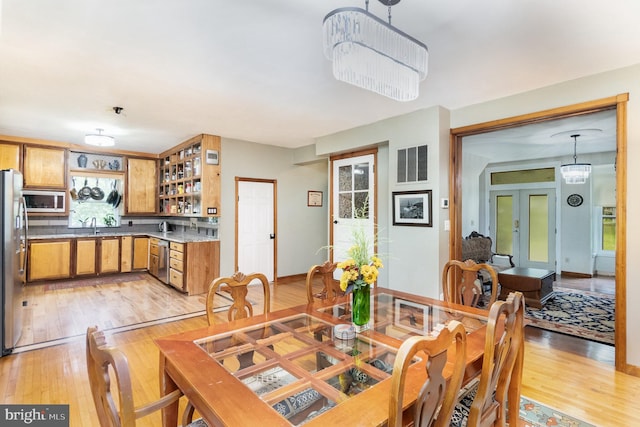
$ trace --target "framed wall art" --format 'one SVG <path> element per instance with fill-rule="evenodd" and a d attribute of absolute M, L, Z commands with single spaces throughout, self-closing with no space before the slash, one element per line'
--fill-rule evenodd
<path fill-rule="evenodd" d="M 316 207 L 321 207 L 323 203 L 323 192 L 321 191 L 317 191 L 312 190 L 308 191 L 308 197 L 307 206 Z"/>
<path fill-rule="evenodd" d="M 432 190 L 418 190 L 414 191 L 392 192 L 393 205 L 393 225 L 419 226 L 432 227 Z"/>

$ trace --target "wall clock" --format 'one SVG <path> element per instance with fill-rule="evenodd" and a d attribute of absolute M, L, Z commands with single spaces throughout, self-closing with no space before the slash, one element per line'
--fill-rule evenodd
<path fill-rule="evenodd" d="M 572 194 L 568 196 L 567 201 L 568 204 L 573 207 L 577 207 L 581 205 L 583 202 L 583 198 L 581 195 L 577 194 Z"/>

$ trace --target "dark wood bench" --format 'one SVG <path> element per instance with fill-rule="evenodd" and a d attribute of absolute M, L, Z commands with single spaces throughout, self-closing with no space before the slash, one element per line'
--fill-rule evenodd
<path fill-rule="evenodd" d="M 518 291 L 522 292 L 525 298 L 526 305 L 537 308 L 542 308 L 548 300 L 554 297 L 553 282 L 555 281 L 556 275 L 554 271 L 534 268 L 515 267 L 498 273 L 498 280 L 501 287 L 499 299 L 505 300 L 511 291 Z"/>

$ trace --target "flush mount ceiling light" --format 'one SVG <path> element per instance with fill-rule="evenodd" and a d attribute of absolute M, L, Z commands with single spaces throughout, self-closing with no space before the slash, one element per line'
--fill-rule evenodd
<path fill-rule="evenodd" d="M 427 46 L 391 25 L 391 7 L 401 0 L 379 0 L 383 5 L 388 6 L 389 16 L 388 23 L 368 12 L 369 0 L 365 0 L 366 10 L 355 7 L 348 7 L 335 9 L 325 16 L 323 23 L 323 43 L 325 56 L 333 62 L 333 74 L 336 79 L 399 101 L 411 101 L 419 96 L 419 83 L 427 76 L 428 54 Z"/>
<path fill-rule="evenodd" d="M 561 166 L 561 172 L 562 176 L 567 184 L 584 184 L 589 176 L 591 172 L 591 164 L 587 163 L 577 163 L 577 153 L 576 155 L 577 138 L 582 135 L 578 134 L 572 134 L 571 136 L 574 140 L 574 156 L 573 154 L 574 164 L 565 164 Z"/>
<path fill-rule="evenodd" d="M 99 132 L 96 134 L 89 134 L 85 135 L 85 144 L 103 147 L 112 146 L 116 143 L 112 136 L 104 135 L 102 133 L 103 129 L 95 129 Z"/>

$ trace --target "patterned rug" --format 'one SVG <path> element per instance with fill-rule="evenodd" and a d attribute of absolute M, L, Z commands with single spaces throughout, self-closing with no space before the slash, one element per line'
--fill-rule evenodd
<path fill-rule="evenodd" d="M 555 291 L 555 297 L 547 302 L 542 309 L 526 307 L 525 321 L 527 325 L 543 329 L 575 336 L 607 344 L 614 345 L 615 319 L 615 297 L 597 293 L 582 291 L 578 292 L 573 290 L 557 287 Z"/>
<path fill-rule="evenodd" d="M 580 420 L 524 396 L 521 396 L 520 401 L 518 419 L 517 424 L 509 423 L 515 427 L 547 427 L 551 426 L 564 427 L 595 427 L 594 425 Z M 467 385 L 466 385 L 461 393 L 460 402 L 455 408 L 450 423 L 450 427 L 467 427 L 467 422 L 471 406 L 475 398 L 478 387 L 478 379 L 474 379 Z"/>
<path fill-rule="evenodd" d="M 521 421 L 518 425 L 524 427 L 546 427 L 550 426 L 565 427 L 595 427 L 594 425 L 580 420 L 525 397 L 521 395 L 520 406 L 520 411 L 519 416 Z"/>

